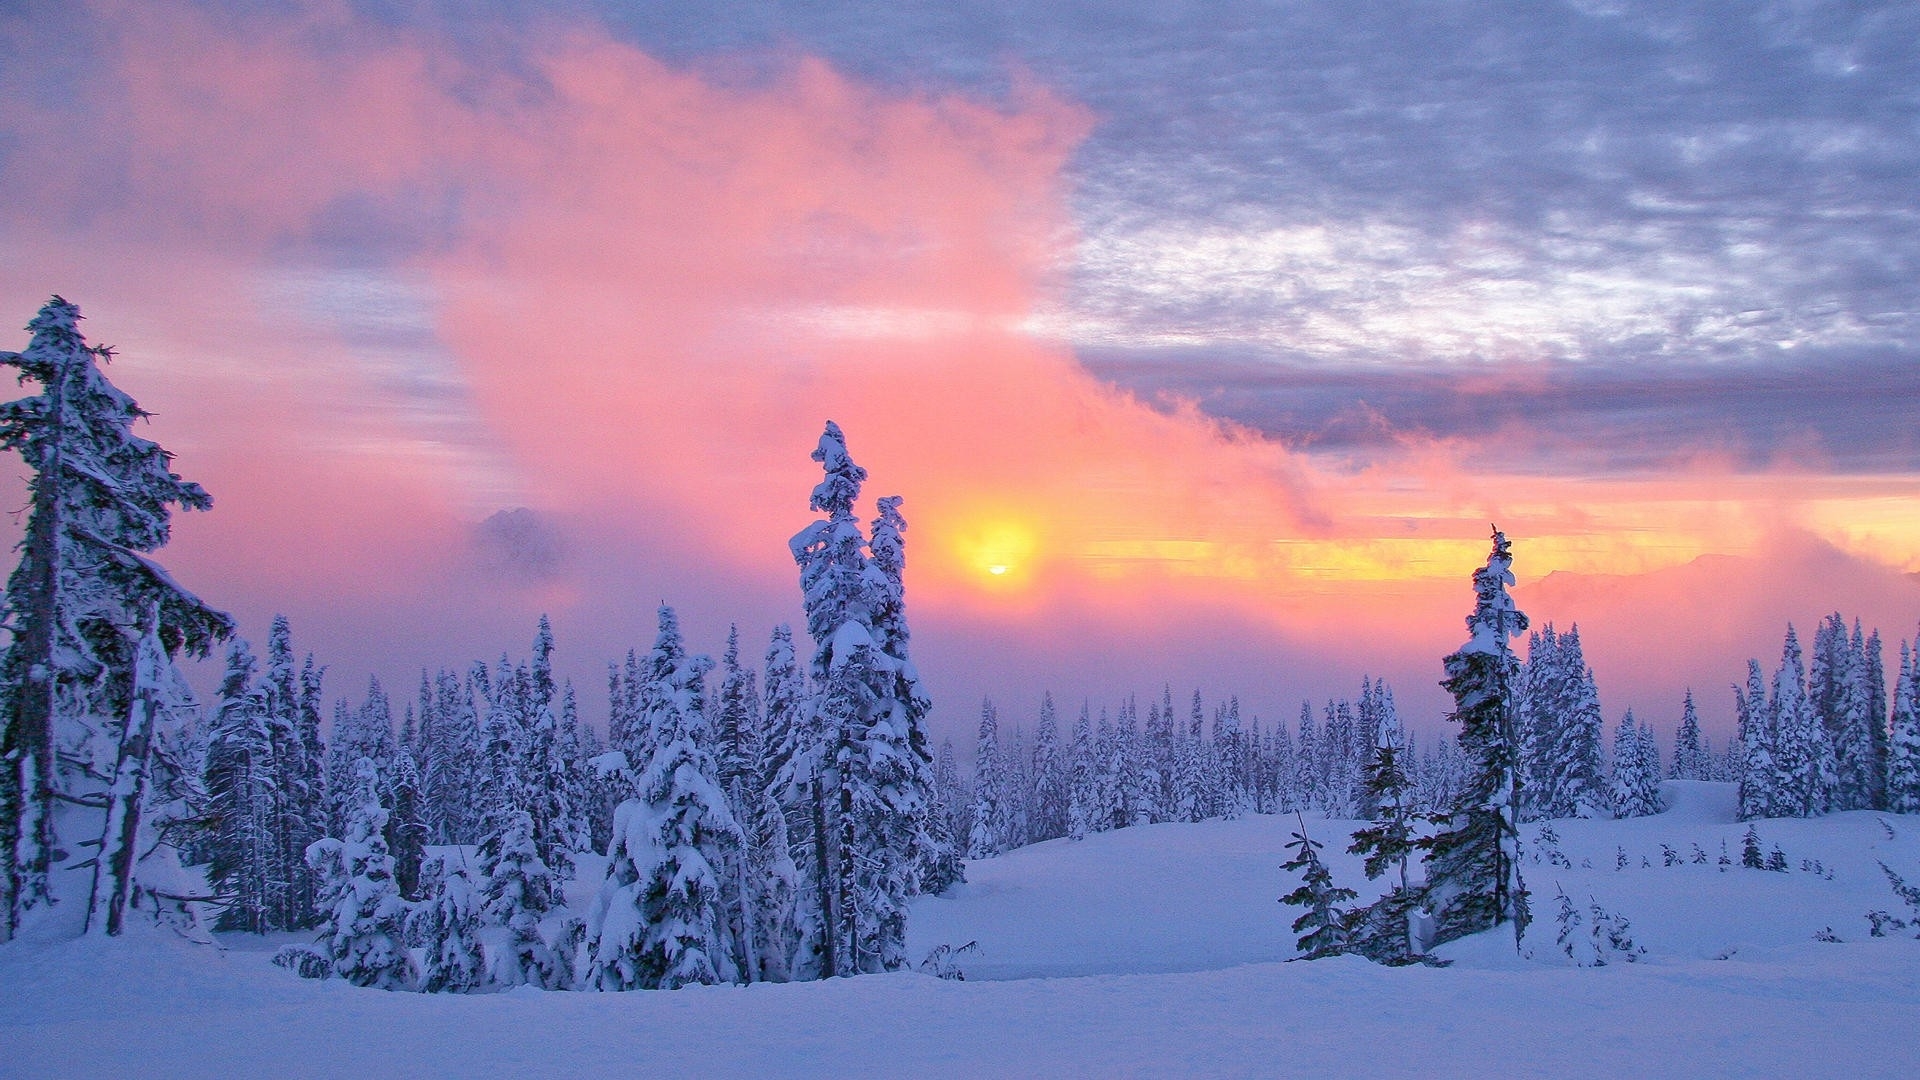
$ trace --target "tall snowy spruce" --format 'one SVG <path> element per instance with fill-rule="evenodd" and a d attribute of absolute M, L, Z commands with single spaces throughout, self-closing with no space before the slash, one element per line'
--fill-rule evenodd
<path fill-rule="evenodd" d="M 720 785 L 720 771 L 706 726 L 704 678 L 713 665 L 709 657 L 685 654 L 673 609 L 663 606 L 652 668 L 655 680 L 643 697 L 646 702 L 641 739 L 649 754 L 634 776 L 633 795 L 616 809 L 606 875 L 587 918 L 588 983 L 598 989 L 670 988 L 741 980 L 732 911 L 744 839 Z"/>
<path fill-rule="evenodd" d="M 278 860 L 277 827 L 286 809 L 275 770 L 273 736 L 269 723 L 269 704 L 265 689 L 254 685 L 255 661 L 245 641 L 237 638 L 231 644 L 205 763 L 204 782 L 212 828 L 208 881 L 224 904 L 215 928 L 259 933 L 288 928 L 282 921 L 286 878 Z"/>
<path fill-rule="evenodd" d="M 144 773 L 154 715 L 146 710 L 134 721 L 139 643 L 151 629 L 168 659 L 183 649 L 199 657 L 233 632 L 232 620 L 184 590 L 147 555 L 168 542 L 172 509 L 207 510 L 212 502 L 205 490 L 170 471 L 171 454 L 131 430 L 147 414 L 106 379 L 98 364 L 111 359 L 111 350 L 85 344 L 77 306 L 55 295 L 26 326 L 33 336 L 26 351 L 0 353 L 0 362 L 16 369 L 20 381 L 37 383 L 41 392 L 0 406 L 0 448 L 17 451 L 29 472 L 29 505 L 21 558 L 7 582 L 3 617 L 12 637 L 0 659 L 0 914 L 0 942 L 12 937 L 23 914 L 50 899 L 48 875 L 57 850 L 72 850 L 100 835 L 56 836 L 55 800 L 103 808 L 115 798 L 101 789 L 103 774 L 116 773 L 133 782 Z M 108 838 L 135 842 L 141 803 L 122 798 Z M 110 849 L 101 854 L 131 874 L 137 861 Z M 128 896 L 132 887 L 123 881 L 108 891 Z"/>
<path fill-rule="evenodd" d="M 1519 788 L 1513 690 L 1520 671 L 1508 641 L 1527 629 L 1527 617 L 1516 608 L 1507 590 L 1514 582 L 1509 541 L 1496 528 L 1487 565 L 1473 574 L 1477 606 L 1466 622 L 1470 640 L 1445 660 L 1447 678 L 1442 684 L 1455 698 L 1454 720 L 1460 724 L 1458 740 L 1470 770 L 1448 813 L 1438 818 L 1439 832 L 1423 841 L 1428 875 L 1422 899 L 1435 918 L 1435 943 L 1441 943 L 1512 921 L 1517 944 L 1528 921 L 1527 894 L 1521 879 L 1516 814 Z"/>
<path fill-rule="evenodd" d="M 1746 685 L 1734 687 L 1738 722 L 1736 738 L 1741 757 L 1738 790 L 1738 817 L 1743 820 L 1773 816 L 1782 812 L 1777 780 L 1775 726 L 1767 697 L 1761 665 L 1757 660 L 1749 659 Z"/>
<path fill-rule="evenodd" d="M 1559 636 L 1550 624 L 1528 638 L 1528 653 L 1518 702 L 1525 797 L 1522 816 L 1534 818 L 1605 817 L 1611 805 L 1604 768 L 1602 716 L 1592 670 L 1585 662 L 1577 625 Z"/>
<path fill-rule="evenodd" d="M 1899 674 L 1893 694 L 1886 783 L 1886 808 L 1892 812 L 1907 814 L 1920 813 L 1920 653 L 1903 641 L 1901 645 Z M 1915 647 L 1920 647 L 1920 636 L 1916 636 Z"/>
<path fill-rule="evenodd" d="M 1364 792 L 1375 816 L 1369 827 L 1355 832 L 1348 853 L 1364 856 L 1363 870 L 1370 881 L 1391 874 L 1389 892 L 1353 918 L 1352 949 L 1378 962 L 1397 963 L 1411 960 L 1406 918 L 1418 900 L 1409 883 L 1408 864 L 1416 842 L 1415 818 L 1411 807 L 1412 785 L 1402 762 L 1406 743 L 1396 715 L 1387 709 L 1374 732 L 1374 753 L 1369 766 Z"/>
<path fill-rule="evenodd" d="M 1682 720 L 1676 732 L 1675 746 L 1669 777 L 1680 780 L 1708 780 L 1712 778 L 1713 768 L 1712 756 L 1704 746 L 1696 709 L 1690 688 L 1684 696 Z"/>
<path fill-rule="evenodd" d="M 886 539 L 874 557 L 853 511 L 867 472 L 852 461 L 838 425 L 828 422 L 812 456 L 825 474 L 810 496 L 811 509 L 828 515 L 795 534 L 789 545 L 799 569 L 809 634 L 814 640 L 812 722 L 823 749 L 813 769 L 827 804 L 821 807 L 824 865 L 804 868 L 817 877 L 826 931 L 819 944 L 819 971 L 828 976 L 903 968 L 906 901 L 922 888 L 930 812 L 931 761 L 921 726 L 928 703 L 904 650 L 907 639 L 898 547 L 904 527 L 896 501 L 883 499 L 877 528 Z"/>

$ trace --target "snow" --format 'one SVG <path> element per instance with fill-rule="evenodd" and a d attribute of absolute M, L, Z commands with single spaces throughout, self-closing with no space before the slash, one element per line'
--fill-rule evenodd
<path fill-rule="evenodd" d="M 1868 909 L 1908 916 L 1875 862 L 1920 879 L 1920 817 L 1860 812 L 1756 823 L 1765 847 L 1785 850 L 1790 874 L 1715 865 L 1724 839 L 1737 864 L 1740 834 L 1729 785 L 1668 783 L 1665 813 L 1625 821 L 1555 821 L 1570 868 L 1535 862 L 1537 824 L 1524 826 L 1538 960 L 1517 956 L 1504 929 L 1443 947 L 1453 967 L 1384 969 L 1353 957 L 1290 964 L 1292 912 L 1275 901 L 1296 882 L 1279 868 L 1292 817 L 1145 826 L 1042 844 L 969 865 L 967 886 L 914 902 L 909 953 L 917 959 L 939 944 L 980 943 L 959 959 L 966 983 L 906 972 L 816 983 L 618 993 L 514 992 L 476 996 L 391 993 L 299 979 L 267 962 L 274 949 L 304 936 L 223 935 L 217 949 L 144 927 L 112 942 L 35 933 L 0 949 L 0 1038 L 8 1076 L 410 1076 L 459 1075 L 941 1076 L 1622 1075 L 1905 1077 L 1920 1074 L 1920 940 L 1867 937 Z M 1573 968 L 1553 945 L 1556 884 L 1584 912 L 1592 901 L 1630 921 L 1643 961 Z M 1341 835 L 1350 825 L 1306 818 L 1338 883 L 1372 895 Z M 1687 856 L 1680 866 L 1662 866 L 1662 842 Z M 582 874 L 598 884 L 598 862 L 583 859 Z M 1706 866 L 1690 862 L 1694 843 L 1710 854 Z M 1813 940 L 1829 926 L 1842 942 Z M 1800 869 L 1815 859 L 1833 876 Z"/>

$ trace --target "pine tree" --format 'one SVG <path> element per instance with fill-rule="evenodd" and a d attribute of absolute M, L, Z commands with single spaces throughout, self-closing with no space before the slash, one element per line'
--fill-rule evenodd
<path fill-rule="evenodd" d="M 1689 688 L 1684 696 L 1682 720 L 1677 731 L 1673 760 L 1670 774 L 1671 778 L 1681 780 L 1709 780 L 1712 769 L 1710 753 L 1703 746 L 1695 705 Z"/>
<path fill-rule="evenodd" d="M 408 920 L 408 935 L 423 946 L 424 962 L 419 989 L 429 993 L 471 993 L 484 985 L 485 971 L 484 955 L 480 940 L 481 918 L 481 898 L 464 866 L 437 855 L 424 863 L 420 884 L 426 898 L 411 911 Z"/>
<path fill-rule="evenodd" d="M 245 640 L 236 638 L 230 645 L 220 700 L 205 762 L 205 786 L 214 831 L 207 879 L 225 903 L 215 928 L 259 933 L 286 928 L 281 921 L 283 909 L 276 891 L 285 885 L 279 874 L 276 826 L 282 809 L 274 762 L 266 692 L 252 684 L 256 664 Z"/>
<path fill-rule="evenodd" d="M 1304 959 L 1316 959 L 1344 952 L 1349 947 L 1352 916 L 1338 906 L 1357 897 L 1354 891 L 1334 886 L 1330 872 L 1317 854 L 1323 845 L 1308 838 L 1302 816 L 1301 826 L 1285 848 L 1296 853 L 1281 869 L 1302 872 L 1302 883 L 1279 902 L 1306 909 L 1291 923 L 1293 932 L 1300 935 L 1296 947 Z"/>
<path fill-rule="evenodd" d="M 1652 742 L 1652 732 L 1638 723 L 1629 709 L 1616 729 L 1613 753 L 1614 762 L 1613 795 L 1615 815 L 1622 818 L 1644 816 L 1658 813 L 1661 809 L 1658 786 L 1659 768 L 1657 748 Z"/>
<path fill-rule="evenodd" d="M 1099 800 L 1095 760 L 1094 739 L 1089 706 L 1084 702 L 1073 729 L 1068 778 L 1068 812 L 1067 835 L 1071 840 L 1082 840 L 1091 831 Z"/>
<path fill-rule="evenodd" d="M 569 958 L 563 948 L 556 948 L 556 928 L 549 925 L 551 916 L 563 908 L 564 899 L 558 890 L 558 880 L 539 857 L 531 815 L 515 810 L 480 845 L 477 852 L 482 881 L 481 914 L 488 925 L 504 928 L 504 943 L 498 955 L 490 957 L 490 980 L 502 986 L 532 985 L 552 989 L 566 988 L 570 974 Z"/>
<path fill-rule="evenodd" d="M 1033 807 L 1033 840 L 1039 841 L 1057 838 L 1066 835 L 1068 827 L 1068 797 L 1066 768 L 1059 744 L 1058 727 L 1054 701 L 1050 693 L 1045 692 L 1035 733 L 1031 803 Z"/>
<path fill-rule="evenodd" d="M 390 785 L 392 807 L 386 824 L 384 836 L 393 859 L 395 883 L 403 898 L 410 901 L 420 898 L 420 879 L 429 829 L 422 819 L 420 778 L 411 751 L 403 747 L 397 753 Z"/>
<path fill-rule="evenodd" d="M 1807 684 L 1801 649 L 1792 625 L 1788 626 L 1782 661 L 1774 676 L 1770 706 L 1775 742 L 1774 763 L 1778 803 L 1774 811 L 1804 818 L 1825 812 L 1829 805 L 1834 781 L 1832 745 L 1825 726 L 1818 717 L 1806 693 Z"/>
<path fill-rule="evenodd" d="M 179 738 L 178 714 L 192 703 L 192 695 L 158 637 L 159 613 L 150 607 L 135 658 L 131 708 L 123 731 L 106 807 L 104 831 L 96 860 L 85 931 L 113 936 L 122 933 L 126 911 L 141 899 L 138 878 L 150 876 L 164 884 L 180 867 L 179 849 L 170 838 L 175 826 L 186 824 L 190 788 L 181 763 L 191 758 L 169 750 L 169 743 Z M 168 913 L 190 922 L 194 915 L 180 900 L 172 900 Z M 144 888 L 156 916 L 163 910 L 158 887 Z"/>
<path fill-rule="evenodd" d="M 810 635 L 814 640 L 812 708 L 826 753 L 815 771 L 833 805 L 821 816 L 833 843 L 822 875 L 831 877 L 831 898 L 822 908 L 831 929 L 820 955 L 823 974 L 833 975 L 904 967 L 906 900 L 916 892 L 929 862 L 926 790 L 932 779 L 921 723 L 929 705 L 905 650 L 900 534 L 905 531 L 896 500 L 882 500 L 876 528 L 882 542 L 873 558 L 852 510 L 867 472 L 852 461 L 839 427 L 829 421 L 812 456 L 822 466 L 824 477 L 811 493 L 810 508 L 826 514 L 789 540 L 800 576 Z"/>
<path fill-rule="evenodd" d="M 56 728 L 74 726 L 61 740 L 82 745 L 76 761 L 121 759 L 136 771 L 146 749 L 139 725 L 132 725 L 137 649 L 150 623 L 169 659 L 182 649 L 201 657 L 233 631 L 233 621 L 178 586 L 148 555 L 168 542 L 172 509 L 203 510 L 212 506 L 207 492 L 170 471 L 171 454 L 131 430 L 146 414 L 100 372 L 112 350 L 85 344 L 78 307 L 55 295 L 26 327 L 33 335 L 26 351 L 0 353 L 0 361 L 41 386 L 41 393 L 0 405 L 0 448 L 18 452 L 30 473 L 28 516 L 20 561 L 8 579 L 2 615 L 11 635 L 0 663 L 0 888 L 0 942 L 12 938 L 24 913 L 49 900 L 47 877 L 55 850 L 93 837 L 56 837 L 54 801 L 62 796 L 105 804 L 97 781 L 83 775 L 61 776 L 55 754 Z M 139 804 L 121 803 L 121 825 L 139 814 Z"/>
<path fill-rule="evenodd" d="M 1009 848 L 1005 832 L 1008 816 L 1007 797 L 999 747 L 997 711 L 991 701 L 983 700 L 976 752 L 973 788 L 972 830 L 969 836 L 967 855 L 969 859 L 984 859 L 999 855 Z"/>
<path fill-rule="evenodd" d="M 1611 804 L 1605 778 L 1602 751 L 1603 723 L 1593 673 L 1584 660 L 1577 624 L 1564 635 L 1556 635 L 1550 625 L 1529 639 L 1529 659 L 1524 673 L 1520 715 L 1526 750 L 1525 771 L 1526 809 L 1530 817 L 1559 818 L 1603 816 Z"/>
<path fill-rule="evenodd" d="M 730 937 L 729 890 L 735 860 L 741 858 L 744 839 L 721 790 L 704 714 L 704 676 L 713 663 L 705 656 L 687 656 L 679 646 L 677 624 L 670 609 L 663 606 L 657 657 L 676 659 L 650 692 L 644 740 L 652 752 L 635 777 L 635 795 L 617 808 L 607 874 L 588 917 L 589 982 L 600 989 L 670 988 L 738 980 L 738 946 Z"/>
<path fill-rule="evenodd" d="M 1457 702 L 1453 717 L 1460 725 L 1459 741 L 1471 771 L 1435 835 L 1422 841 L 1428 872 L 1423 901 L 1436 917 L 1436 944 L 1512 921 L 1517 945 L 1528 919 L 1526 890 L 1520 876 L 1516 812 L 1519 792 L 1514 711 L 1511 690 L 1519 671 L 1507 640 L 1527 630 L 1527 617 L 1515 607 L 1506 589 L 1514 583 L 1509 542 L 1495 529 L 1487 565 L 1475 573 L 1476 608 L 1466 621 L 1470 640 L 1445 660 L 1448 677 L 1443 684 Z"/>
<path fill-rule="evenodd" d="M 1895 688 L 1892 709 L 1892 727 L 1889 743 L 1886 788 L 1886 808 L 1892 812 L 1907 814 L 1920 813 L 1920 635 L 1916 635 L 1915 649 L 1902 642 L 1899 676 Z"/>
<path fill-rule="evenodd" d="M 310 716 L 303 675 L 295 667 L 289 622 L 284 615 L 276 615 L 271 624 L 265 680 L 266 716 L 271 735 L 275 782 L 279 792 L 274 831 L 274 871 L 280 907 L 273 919 L 275 926 L 291 929 L 312 926 L 319 916 L 314 906 L 318 886 L 304 860 L 305 848 L 325 834 L 325 812 L 323 764 L 317 726 L 318 673 L 313 676 L 315 699 Z"/>
<path fill-rule="evenodd" d="M 1778 774 L 1775 764 L 1777 746 L 1773 714 L 1767 699 L 1761 666 L 1757 660 L 1750 659 L 1746 687 L 1735 686 L 1738 726 L 1736 746 L 1741 753 L 1738 804 L 1741 820 L 1774 816 L 1782 797 L 1775 787 Z"/>
<path fill-rule="evenodd" d="M 324 838 L 314 843 L 306 853 L 307 862 L 322 879 L 321 906 L 326 918 L 322 931 L 333 972 L 355 985 L 391 989 L 411 989 L 417 976 L 406 945 L 405 922 L 409 910 L 393 881 L 392 861 L 382 835 L 388 811 L 380 804 L 378 771 L 371 759 L 360 758 L 352 768 L 351 810 L 344 839 Z"/>

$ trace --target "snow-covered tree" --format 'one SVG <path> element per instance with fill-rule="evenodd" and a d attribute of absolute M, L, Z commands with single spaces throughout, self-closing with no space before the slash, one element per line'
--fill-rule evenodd
<path fill-rule="evenodd" d="M 1525 750 L 1524 773 L 1526 796 L 1524 809 L 1529 817 L 1558 818 L 1605 816 L 1611 803 L 1606 782 L 1603 753 L 1603 720 L 1592 670 L 1585 662 L 1577 625 L 1558 636 L 1550 624 L 1529 638 L 1529 658 L 1523 672 L 1520 717 Z"/>
<path fill-rule="evenodd" d="M 1445 660 L 1448 677 L 1442 685 L 1456 698 L 1453 719 L 1460 724 L 1459 742 L 1471 770 L 1436 834 L 1422 842 L 1428 870 L 1423 902 L 1436 918 L 1437 944 L 1511 921 L 1518 941 L 1528 920 L 1527 895 L 1520 873 L 1516 807 L 1519 788 L 1512 689 L 1520 672 L 1508 641 L 1527 629 L 1527 617 L 1516 608 L 1507 590 L 1514 583 L 1510 545 L 1503 533 L 1494 530 L 1488 564 L 1474 574 L 1476 607 L 1466 621 L 1470 640 Z"/>
<path fill-rule="evenodd" d="M 397 743 L 394 736 L 391 703 L 377 677 L 370 677 L 365 699 L 357 709 L 349 709 L 345 702 L 336 703 L 333 732 L 328 749 L 329 835 L 343 835 L 350 815 L 356 810 L 354 792 L 356 762 L 363 757 L 373 762 L 378 771 L 383 794 Z"/>
<path fill-rule="evenodd" d="M 1828 809 L 1835 784 L 1835 760 L 1828 731 L 1809 701 L 1801 648 L 1792 625 L 1788 627 L 1781 664 L 1774 675 L 1770 705 L 1774 743 L 1773 761 L 1779 802 L 1774 812 L 1803 817 L 1824 813 Z"/>
<path fill-rule="evenodd" d="M 389 786 L 391 807 L 385 829 L 385 838 L 394 861 L 395 884 L 405 899 L 414 900 L 420 896 L 420 878 L 429 830 L 422 818 L 421 783 L 411 750 L 403 747 L 397 753 Z"/>
<path fill-rule="evenodd" d="M 1684 696 L 1682 720 L 1677 730 L 1670 778 L 1682 780 L 1709 780 L 1713 769 L 1711 754 L 1703 744 L 1696 710 L 1690 688 Z"/>
<path fill-rule="evenodd" d="M 1093 828 L 1099 800 L 1093 732 L 1089 706 L 1084 703 L 1073 728 L 1068 775 L 1068 838 L 1081 841 Z"/>
<path fill-rule="evenodd" d="M 1335 886 L 1329 871 L 1319 856 L 1323 844 L 1309 839 L 1302 816 L 1300 828 L 1285 848 L 1296 853 L 1281 869 L 1302 873 L 1301 885 L 1280 899 L 1280 903 L 1305 909 L 1292 923 L 1293 932 L 1300 935 L 1296 947 L 1303 958 L 1316 959 L 1346 951 L 1350 943 L 1351 914 L 1339 906 L 1356 898 L 1354 890 Z"/>
<path fill-rule="evenodd" d="M 445 856 L 434 856 L 424 864 L 420 881 L 425 897 L 410 913 L 408 923 L 409 936 L 423 947 L 424 959 L 419 988 L 428 993 L 469 993 L 481 988 L 485 979 L 485 960 L 481 941 L 482 899 L 464 865 Z"/>
<path fill-rule="evenodd" d="M 334 973 L 355 985 L 391 989 L 411 989 L 417 976 L 406 942 L 405 922 L 409 911 L 394 882 L 392 862 L 382 835 L 388 813 L 380 803 L 378 770 L 370 759 L 360 758 L 353 767 L 350 810 L 344 839 L 324 838 L 311 845 L 305 858 L 322 880 L 320 903 L 325 916 L 322 933 Z"/>
<path fill-rule="evenodd" d="M 215 928 L 259 933 L 287 927 L 280 921 L 284 910 L 280 894 L 286 884 L 278 862 L 277 826 L 283 807 L 276 773 L 266 691 L 254 685 L 255 661 L 244 638 L 232 640 L 205 763 L 205 786 L 212 825 L 208 881 L 225 902 Z"/>
<path fill-rule="evenodd" d="M 704 714 L 704 676 L 713 663 L 705 656 L 687 656 L 678 646 L 677 620 L 662 606 L 660 656 L 675 655 L 677 662 L 650 694 L 644 741 L 653 751 L 634 779 L 635 796 L 617 807 L 607 873 L 587 919 L 588 982 L 599 989 L 668 988 L 739 980 L 737 943 L 731 938 L 730 890 L 745 841 L 721 790 Z"/>
<path fill-rule="evenodd" d="M 1781 796 L 1777 789 L 1778 772 L 1774 761 L 1777 751 L 1773 713 L 1768 703 L 1762 670 L 1758 660 L 1749 659 L 1746 687 L 1735 686 L 1738 727 L 1736 744 L 1741 754 L 1738 799 L 1739 817 L 1743 820 L 1776 815 L 1781 805 Z"/>
<path fill-rule="evenodd" d="M 126 742 L 142 738 L 132 724 L 137 651 L 150 623 L 169 659 L 182 648 L 199 657 L 233 632 L 232 620 L 185 591 L 148 555 L 168 542 L 172 509 L 205 510 L 212 504 L 205 490 L 171 472 L 171 454 L 131 430 L 147 413 L 108 381 L 98 365 L 112 358 L 110 349 L 85 344 L 77 306 L 55 295 L 26 326 L 33 336 L 26 351 L 0 353 L 0 362 L 41 387 L 38 394 L 0 405 L 0 449 L 17 451 L 30 474 L 28 513 L 20 560 L 7 582 L 2 613 L 11 638 L 0 658 L 0 910 L 0 942 L 12 937 L 24 912 L 49 900 L 48 877 L 54 850 L 97 839 L 93 836 L 55 837 L 53 806 L 58 797 L 105 804 L 99 777 L 129 758 Z M 60 759 L 77 764 L 62 775 Z"/>
<path fill-rule="evenodd" d="M 813 771 L 833 805 L 823 817 L 833 844 L 823 872 L 831 877 L 829 934 L 820 953 L 822 974 L 848 974 L 903 967 L 906 902 L 918 889 L 929 859 L 927 826 L 931 763 L 919 725 L 929 705 L 905 651 L 900 535 L 905 529 L 895 501 L 882 499 L 876 528 L 883 540 L 873 559 L 853 509 L 867 472 L 851 460 L 840 428 L 829 421 L 812 456 L 822 466 L 824 477 L 811 493 L 810 508 L 828 515 L 798 532 L 789 542 L 800 576 L 809 634 L 814 640 L 812 709 L 824 752 Z"/>
<path fill-rule="evenodd" d="M 1915 647 L 1902 643 L 1899 675 L 1893 696 L 1891 733 L 1889 743 L 1886 789 L 1886 806 L 1891 812 L 1907 814 L 1920 813 L 1920 635 L 1916 635 Z"/>
<path fill-rule="evenodd" d="M 1652 740 L 1651 730 L 1640 725 L 1628 709 L 1618 726 L 1613 746 L 1613 797 L 1615 816 L 1623 818 L 1652 815 L 1661 812 L 1658 751 Z"/>
<path fill-rule="evenodd" d="M 990 699 L 983 700 L 976 751 L 973 790 L 972 828 L 968 841 L 967 856 L 973 860 L 997 856 L 1012 846 L 1008 832 L 1010 817 L 1009 797 L 1000 754 L 997 711 Z"/>
<path fill-rule="evenodd" d="M 1037 841 L 1066 836 L 1068 829 L 1068 783 L 1066 759 L 1061 750 L 1055 705 L 1051 693 L 1044 693 L 1035 734 L 1031 797 L 1031 839 Z"/>
<path fill-rule="evenodd" d="M 105 825 L 96 862 L 85 930 L 114 936 L 122 933 L 126 912 L 138 904 L 144 891 L 156 916 L 166 910 L 190 922 L 194 914 L 179 900 L 169 901 L 170 909 L 163 909 L 160 894 L 164 889 L 179 897 L 183 890 L 173 883 L 184 879 L 178 850 L 169 837 L 173 826 L 183 824 L 187 813 L 185 793 L 190 787 L 183 773 L 183 755 L 170 754 L 165 746 L 179 731 L 178 713 L 192 703 L 192 695 L 159 639 L 157 612 L 150 611 L 136 655 L 131 704 L 107 797 Z"/>
<path fill-rule="evenodd" d="M 503 986 L 531 985 L 552 989 L 566 988 L 571 974 L 570 959 L 560 940 L 564 938 L 563 915 L 564 898 L 559 891 L 559 880 L 539 857 L 531 815 L 523 811 L 511 813 L 477 850 L 481 879 L 481 909 L 486 925 L 503 929 L 488 959 L 490 981 Z"/>

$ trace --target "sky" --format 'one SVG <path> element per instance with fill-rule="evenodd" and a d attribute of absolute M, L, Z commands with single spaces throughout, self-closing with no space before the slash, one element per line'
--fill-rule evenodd
<path fill-rule="evenodd" d="M 545 612 L 589 720 L 604 716 L 604 663 L 651 643 L 658 604 L 678 609 L 694 648 L 718 654 L 732 622 L 755 657 L 773 624 L 802 621 L 788 538 L 806 525 L 820 427 L 838 421 L 874 495 L 905 496 L 913 653 L 935 702 L 933 733 L 967 747 L 983 694 L 1020 725 L 1050 689 L 1066 709 L 1196 689 L 1273 722 L 1384 676 L 1415 729 L 1440 730 L 1440 658 L 1458 644 L 1493 524 L 1514 539 L 1517 601 L 1539 623 L 1578 624 L 1610 724 L 1628 707 L 1669 736 L 1689 686 L 1720 743 L 1748 656 L 1775 665 L 1783 632 L 1837 610 L 1883 633 L 1890 665 L 1920 619 L 1920 49 L 1920 8 L 1902 3 L 1474 2 L 731 3 L 15 2 L 0 18 L 0 304 L 21 326 L 52 293 L 77 302 L 180 472 L 213 492 L 211 512 L 180 516 L 161 561 L 258 641 L 275 611 L 329 668 L 329 692 L 357 697 L 370 673 L 405 692 L 421 670 L 525 653 Z"/>

